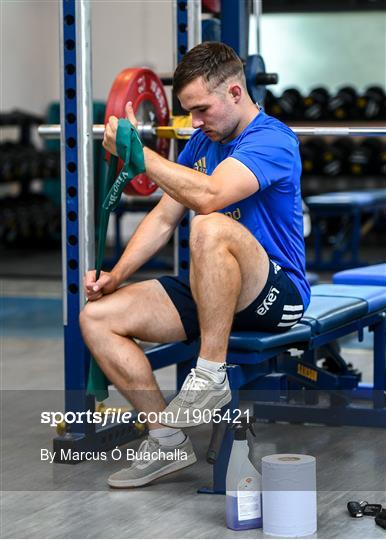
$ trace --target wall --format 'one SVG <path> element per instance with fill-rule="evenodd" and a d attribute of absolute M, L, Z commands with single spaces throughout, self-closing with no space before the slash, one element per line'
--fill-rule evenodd
<path fill-rule="evenodd" d="M 1 109 L 6 111 L 16 108 L 22 109 L 37 113 L 44 113 L 47 103 L 59 95 L 59 74 L 58 5 L 56 1 L 50 2 L 39 0 L 1 0 L 1 43 L 1 92 L 0 103 Z"/>
<path fill-rule="evenodd" d="M 347 83 L 351 83 L 360 90 L 372 84 L 386 85 L 386 12 L 347 12 L 349 13 L 285 14 L 264 14 L 261 23 L 261 52 L 264 57 L 268 71 L 279 73 L 280 84 L 273 88 L 275 93 L 280 93 L 285 88 L 295 86 L 304 92 L 317 85 L 325 85 L 333 90 Z"/>
<path fill-rule="evenodd" d="M 278 71 L 281 83 L 274 89 L 280 92 L 283 88 L 295 85 L 305 92 L 314 85 L 325 84 L 333 89 L 349 82 L 360 88 L 375 83 L 386 85 L 386 12 L 360 12 L 356 13 L 343 13 L 263 15 L 261 23 L 261 48 L 269 71 Z M 59 99 L 59 2 L 55 0 L 1 0 L 1 109 L 24 108 L 37 113 L 44 113 L 49 102 Z M 172 0 L 92 0 L 93 87 L 95 99 L 105 99 L 115 76 L 125 67 L 147 65 L 159 72 L 170 72 L 173 67 L 173 17 Z"/>
<path fill-rule="evenodd" d="M 44 113 L 49 102 L 59 99 L 59 2 L 55 0 L 1 0 L 1 87 L 0 106 L 2 110 L 21 108 L 37 113 Z M 160 72 L 170 72 L 173 66 L 172 0 L 131 0 L 107 1 L 93 0 L 91 4 L 92 17 L 93 89 L 95 99 L 106 99 L 115 76 L 125 67 L 147 65 Z"/>
<path fill-rule="evenodd" d="M 173 19 L 172 0 L 131 0 L 124 2 L 120 1 L 100 2 L 96 1 L 92 2 L 93 79 L 94 95 L 96 99 L 105 99 L 108 93 L 113 80 L 121 70 L 128 67 L 147 66 L 160 73 L 173 71 L 173 33 L 172 29 Z"/>

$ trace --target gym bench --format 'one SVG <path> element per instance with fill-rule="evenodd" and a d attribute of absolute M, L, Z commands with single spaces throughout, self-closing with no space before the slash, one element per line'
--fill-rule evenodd
<path fill-rule="evenodd" d="M 374 189 L 365 191 L 335 192 L 308 197 L 306 201 L 312 220 L 312 234 L 314 242 L 314 256 L 312 260 L 307 261 L 307 267 L 314 270 L 330 270 L 350 268 L 365 265 L 366 261 L 360 260 L 360 240 L 367 235 L 377 222 L 380 217 L 386 210 L 386 189 Z M 341 228 L 334 238 L 332 246 L 332 252 L 329 258 L 324 257 L 323 251 L 322 240 L 325 235 L 323 231 L 323 222 L 339 218 L 342 224 Z"/>
<path fill-rule="evenodd" d="M 333 279 L 333 283 L 337 284 L 356 285 L 374 285 L 386 287 L 386 263 L 356 268 L 343 271 L 334 274 Z"/>
<path fill-rule="evenodd" d="M 240 409 L 239 398 L 241 393 L 243 399 L 252 399 L 254 403 L 254 415 L 259 419 L 300 423 L 309 422 L 331 425 L 357 425 L 386 427 L 386 415 L 385 392 L 386 386 L 385 335 L 386 287 L 366 285 L 361 286 L 326 284 L 312 287 L 311 303 L 301 321 L 287 332 L 280 334 L 261 332 L 235 332 L 231 334 L 227 359 L 229 380 L 232 391 L 232 401 L 223 411 L 229 408 L 232 417 L 233 411 Z M 340 368 L 339 373 L 329 372 L 317 365 L 318 351 L 339 339 L 355 332 L 361 342 L 365 327 L 373 331 L 374 347 L 374 367 L 373 386 L 361 392 L 360 376 L 348 368 L 343 358 L 336 352 Z M 190 369 L 196 364 L 197 343 L 185 346 L 195 355 L 184 357 L 184 344 L 164 345 L 149 351 L 149 358 L 154 369 L 167 365 L 163 359 L 179 358 L 177 369 L 177 383 L 179 388 Z M 233 439 L 232 431 L 227 430 L 216 462 L 213 467 L 213 492 L 219 493 L 224 492 L 226 471 Z M 306 403 L 290 403 L 295 394 L 303 394 Z M 365 406 L 356 405 L 352 400 L 365 398 L 371 402 Z M 321 391 L 329 397 L 328 403 L 318 404 Z M 173 346 L 178 346 L 182 357 L 174 356 Z M 304 389 L 310 390 L 308 398 Z"/>

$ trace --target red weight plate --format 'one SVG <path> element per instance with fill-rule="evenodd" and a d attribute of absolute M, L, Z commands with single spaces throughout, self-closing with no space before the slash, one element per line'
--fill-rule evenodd
<path fill-rule="evenodd" d="M 216 14 L 220 13 L 221 7 L 220 0 L 202 0 L 202 8 L 203 12 L 208 13 L 212 13 Z"/>
<path fill-rule="evenodd" d="M 149 69 L 145 68 L 129 68 L 124 70 L 116 77 L 109 94 L 106 106 L 105 125 L 111 115 L 120 118 L 125 118 L 125 106 L 128 101 L 133 102 L 133 108 L 135 113 L 141 113 L 147 115 L 157 126 L 168 125 L 169 121 L 169 108 L 165 92 L 162 83 L 156 74 Z M 148 196 L 157 189 L 157 185 L 145 174 L 140 174 L 133 179 L 124 190 L 125 194 Z M 170 141 L 166 139 L 156 139 L 154 149 L 161 155 L 167 158 L 169 154 Z M 118 170 L 124 165 L 119 159 Z M 139 118 L 139 121 L 145 121 L 149 118 Z M 105 158 L 109 159 L 109 154 L 107 153 Z"/>

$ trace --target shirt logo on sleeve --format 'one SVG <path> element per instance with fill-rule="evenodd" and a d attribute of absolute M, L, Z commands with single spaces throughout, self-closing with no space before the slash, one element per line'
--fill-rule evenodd
<path fill-rule="evenodd" d="M 207 174 L 206 158 L 205 156 L 201 158 L 196 162 L 195 161 L 193 168 L 196 170 L 205 174 Z"/>

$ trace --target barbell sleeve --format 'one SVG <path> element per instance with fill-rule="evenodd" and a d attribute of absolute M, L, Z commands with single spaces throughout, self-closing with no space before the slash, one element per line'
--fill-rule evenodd
<path fill-rule="evenodd" d="M 256 85 L 260 86 L 261 85 L 266 86 L 271 85 L 278 84 L 279 80 L 278 74 L 276 73 L 258 73 L 256 76 Z"/>
<path fill-rule="evenodd" d="M 39 126 L 38 127 L 38 133 L 42 138 L 50 140 L 55 139 L 60 139 L 61 128 L 60 124 L 44 124 Z M 102 139 L 104 132 L 105 128 L 104 124 L 93 124 L 93 137 L 96 139 Z"/>
<path fill-rule="evenodd" d="M 386 126 L 378 127 L 333 127 L 327 126 L 323 127 L 289 126 L 297 136 L 334 136 L 338 137 L 345 136 L 371 137 L 382 136 L 386 136 Z M 150 124 L 139 124 L 138 129 L 140 136 L 154 135 L 160 138 L 175 139 L 187 139 L 194 133 L 195 129 L 191 127 L 159 126 L 154 126 Z M 40 125 L 38 128 L 38 133 L 42 138 L 49 139 L 58 139 L 60 136 L 60 125 Z M 102 140 L 105 127 L 103 124 L 97 124 L 93 126 L 93 138 Z"/>

